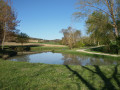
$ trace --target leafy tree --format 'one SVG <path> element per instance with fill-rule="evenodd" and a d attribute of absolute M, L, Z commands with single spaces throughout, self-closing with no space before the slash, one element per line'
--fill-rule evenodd
<path fill-rule="evenodd" d="M 81 37 L 79 42 L 80 42 L 82 46 L 94 46 L 95 44 L 96 43 L 92 42 L 92 38 L 88 36 L 84 36 L 82 37 Z"/>
<path fill-rule="evenodd" d="M 22 47 L 24 42 L 25 43 L 28 42 L 29 38 L 29 36 L 25 33 L 20 32 L 22 33 L 18 34 L 17 38 L 17 42 L 21 43 Z"/>
<path fill-rule="evenodd" d="M 74 47 L 77 48 L 84 47 L 86 45 L 80 41 L 79 41 L 77 42 L 76 43 Z"/>
<path fill-rule="evenodd" d="M 103 12 L 94 11 L 96 12 L 94 12 L 90 15 L 89 16 L 87 21 L 86 22 L 88 28 L 87 33 L 91 35 L 90 36 L 93 40 L 97 40 L 96 41 L 101 43 L 102 44 L 110 44 L 111 39 L 112 40 L 115 40 L 113 26 L 112 28 L 111 24 L 109 24 L 110 21 L 107 15 L 102 13 Z"/>

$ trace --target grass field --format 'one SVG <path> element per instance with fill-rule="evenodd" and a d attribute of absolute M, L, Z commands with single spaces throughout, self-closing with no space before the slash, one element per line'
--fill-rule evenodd
<path fill-rule="evenodd" d="M 60 51 L 69 50 L 69 48 L 67 47 L 49 47 L 40 46 L 36 47 L 31 47 L 31 51 Z"/>
<path fill-rule="evenodd" d="M 58 45 L 62 45 L 60 43 L 54 42 L 46 42 L 42 43 L 39 44 L 47 44 Z"/>
<path fill-rule="evenodd" d="M 84 66 L 86 67 L 78 66 L 59 65 L 35 64 L 22 62 L 16 62 L 0 60 L 0 90 L 97 90 L 103 89 L 101 90 L 115 90 L 115 89 L 119 90 L 120 88 L 120 66 Z"/>

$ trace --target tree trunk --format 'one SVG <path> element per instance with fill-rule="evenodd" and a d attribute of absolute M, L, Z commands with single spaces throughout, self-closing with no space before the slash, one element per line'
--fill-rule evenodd
<path fill-rule="evenodd" d="M 115 32 L 117 39 L 119 37 L 118 30 L 117 26 L 116 28 L 115 26 Z"/>
<path fill-rule="evenodd" d="M 96 46 L 96 40 L 94 38 L 94 43 Z"/>
<path fill-rule="evenodd" d="M 114 0 L 113 3 L 112 1 L 110 5 L 109 0 L 105 0 L 109 11 L 113 22 L 113 26 L 115 30 L 115 34 L 117 38 L 119 37 L 118 28 L 117 27 L 116 20 L 114 12 L 113 8 L 114 10 Z"/>
<path fill-rule="evenodd" d="M 98 47 L 100 45 L 98 40 Z"/>
<path fill-rule="evenodd" d="M 6 21 L 5 23 L 4 30 L 3 28 L 4 34 L 2 44 L 2 51 L 4 48 L 4 44 L 6 36 Z"/>

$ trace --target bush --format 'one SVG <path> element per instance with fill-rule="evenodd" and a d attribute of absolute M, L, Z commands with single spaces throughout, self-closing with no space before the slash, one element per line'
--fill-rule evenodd
<path fill-rule="evenodd" d="M 118 51 L 119 49 L 117 45 L 110 45 L 106 46 L 94 48 L 90 49 L 93 51 L 96 51 L 101 52 L 114 54 L 118 54 Z"/>
<path fill-rule="evenodd" d="M 110 45 L 110 53 L 117 54 L 118 54 L 118 49 L 119 49 L 117 45 Z"/>
<path fill-rule="evenodd" d="M 75 46 L 74 47 L 74 48 L 78 48 L 83 47 L 86 45 L 84 44 L 83 43 L 79 41 L 80 42 L 77 42 Z"/>
<path fill-rule="evenodd" d="M 21 51 L 30 51 L 30 47 L 28 46 L 12 46 L 8 48 L 11 50 L 13 50 L 18 52 Z"/>
<path fill-rule="evenodd" d="M 17 55 L 17 52 L 12 50 L 4 50 L 0 49 L 0 58 L 8 59 L 6 58 Z"/>

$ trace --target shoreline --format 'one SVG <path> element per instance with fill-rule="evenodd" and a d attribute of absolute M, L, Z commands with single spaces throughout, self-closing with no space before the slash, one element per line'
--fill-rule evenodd
<path fill-rule="evenodd" d="M 31 47 L 31 50 L 30 51 L 16 52 L 18 53 L 12 56 L 8 55 L 5 55 L 1 58 L 6 59 L 7 59 L 14 56 L 24 55 L 33 54 L 45 52 L 49 52 L 60 53 L 73 54 L 77 55 L 81 54 L 95 57 L 99 57 L 103 58 L 101 57 L 106 58 L 114 58 L 119 59 L 120 57 L 120 55 L 113 54 L 101 53 L 97 52 L 87 51 L 86 50 L 90 48 L 82 49 L 73 49 L 71 50 L 66 47 L 46 47 L 44 46 L 40 47 L 42 46 L 39 46 L 35 47 Z M 92 48 L 94 48 L 93 46 Z"/>

